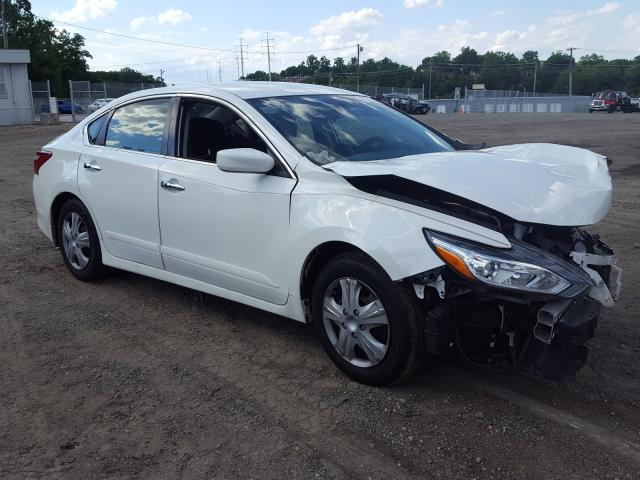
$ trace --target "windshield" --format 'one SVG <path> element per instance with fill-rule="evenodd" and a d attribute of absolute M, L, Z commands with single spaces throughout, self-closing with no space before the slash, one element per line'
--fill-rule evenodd
<path fill-rule="evenodd" d="M 315 95 L 262 98 L 248 100 L 297 150 L 319 166 L 337 161 L 364 161 L 388 159 L 421 154 L 454 150 L 451 146 L 420 123 L 393 109 L 379 102 L 364 96 L 342 95 Z"/>

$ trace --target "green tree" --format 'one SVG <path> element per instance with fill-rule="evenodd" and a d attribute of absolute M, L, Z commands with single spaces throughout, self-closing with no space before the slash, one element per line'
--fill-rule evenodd
<path fill-rule="evenodd" d="M 88 67 L 87 59 L 92 57 L 85 47 L 84 37 L 76 33 L 72 34 L 64 30 L 60 31 L 56 30 L 52 22 L 37 17 L 32 13 L 31 4 L 28 0 L 10 0 L 5 5 L 8 40 L 10 48 L 27 49 L 31 52 L 31 63 L 29 67 L 29 74 L 31 79 L 37 81 L 51 80 L 53 94 L 59 96 L 66 96 L 68 92 L 68 79 L 75 79 L 81 80 L 86 79 Z"/>

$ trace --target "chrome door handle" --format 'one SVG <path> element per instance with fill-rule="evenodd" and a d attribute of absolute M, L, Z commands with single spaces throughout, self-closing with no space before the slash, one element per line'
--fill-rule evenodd
<path fill-rule="evenodd" d="M 88 169 L 96 171 L 101 171 L 102 169 L 103 168 L 98 165 L 94 164 L 85 162 L 83 166 L 84 166 L 85 169 Z"/>
<path fill-rule="evenodd" d="M 184 191 L 185 187 L 176 183 L 172 183 L 164 180 L 160 182 L 161 187 L 166 189 L 178 191 Z"/>

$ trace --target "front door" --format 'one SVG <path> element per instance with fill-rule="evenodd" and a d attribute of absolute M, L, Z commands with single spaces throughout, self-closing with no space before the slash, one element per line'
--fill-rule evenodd
<path fill-rule="evenodd" d="M 280 163 L 268 174 L 232 173 L 220 171 L 215 163 L 216 151 L 227 148 L 249 147 L 268 151 L 267 147 L 251 127 L 231 109 L 216 103 L 197 101 L 185 101 L 180 110 L 177 139 L 178 149 L 176 157 L 170 157 L 161 165 L 159 179 L 159 211 L 163 261 L 168 271 L 199 280 L 224 289 L 276 304 L 285 304 L 288 296 L 287 273 L 287 246 L 289 227 L 290 194 L 296 183 Z"/>

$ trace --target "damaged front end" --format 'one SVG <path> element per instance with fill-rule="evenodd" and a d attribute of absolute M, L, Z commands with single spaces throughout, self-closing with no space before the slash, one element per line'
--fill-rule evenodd
<path fill-rule="evenodd" d="M 439 355 L 460 354 L 472 364 L 485 365 L 497 357 L 506 357 L 513 363 L 531 372 L 556 381 L 569 382 L 586 361 L 587 351 L 584 343 L 594 335 L 601 306 L 611 307 L 619 292 L 621 271 L 612 250 L 597 238 L 576 227 L 554 227 L 514 223 L 502 226 L 510 231 L 511 249 L 492 248 L 438 232 L 425 230 L 425 238 L 446 265 L 410 278 L 417 296 L 425 302 L 427 349 L 429 353 Z"/>

